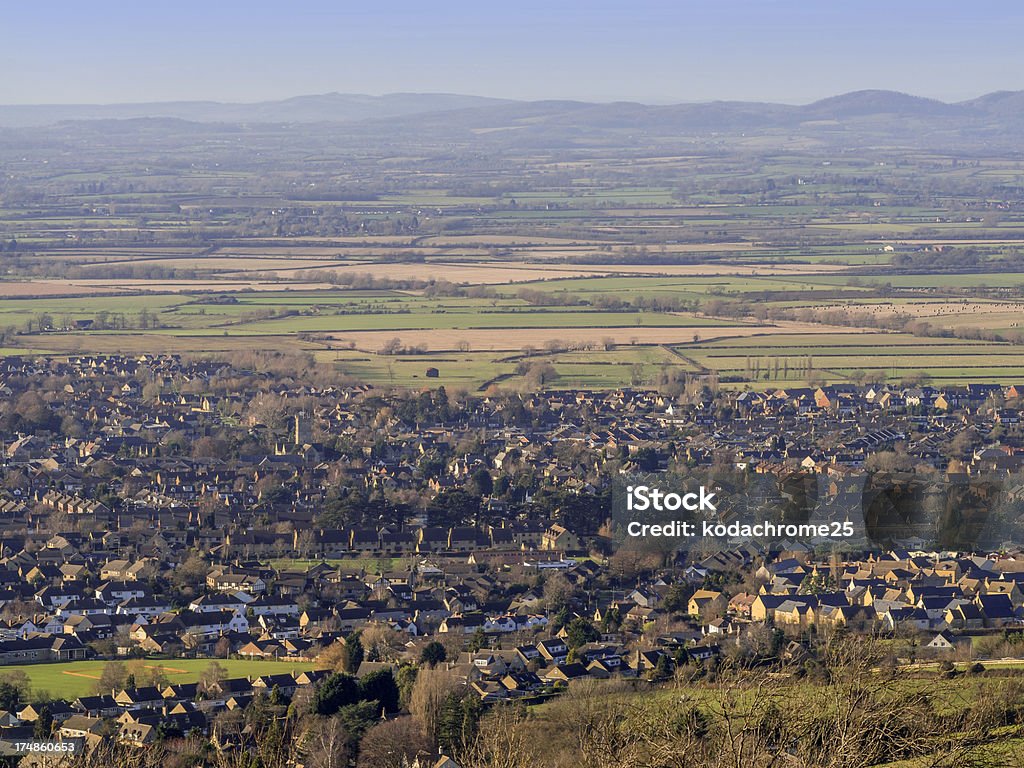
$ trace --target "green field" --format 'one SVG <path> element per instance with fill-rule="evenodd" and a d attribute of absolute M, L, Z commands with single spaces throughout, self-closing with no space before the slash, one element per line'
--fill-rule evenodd
<path fill-rule="evenodd" d="M 608 145 L 536 153 L 510 145 L 500 170 L 483 157 L 434 164 L 438 146 L 416 139 L 389 146 L 387 162 L 358 142 L 343 154 L 304 138 L 261 127 L 274 166 L 257 170 L 225 150 L 240 138 L 231 132 L 193 144 L 193 137 L 177 137 L 191 149 L 189 167 L 167 168 L 164 154 L 128 145 L 117 150 L 62 136 L 58 151 L 4 155 L 15 178 L 38 196 L 0 200 L 0 219 L 17 249 L 0 281 L 16 283 L 0 303 L 0 354 L 172 353 L 215 357 L 250 350 L 306 352 L 345 380 L 416 389 L 440 384 L 480 392 L 489 388 L 649 386 L 667 376 L 713 374 L 730 388 L 847 381 L 865 369 L 895 382 L 925 375 L 938 384 L 990 379 L 1007 383 L 1024 379 L 1024 341 L 1017 304 L 1024 296 L 1024 216 L 1015 207 L 996 205 L 1024 175 L 1017 155 L 962 158 L 958 151 L 874 149 L 853 154 L 786 142 L 770 150 L 763 137 L 735 137 L 735 148 L 665 145 L 654 135 L 625 155 Z M 84 294 L 119 286 L 125 295 L 31 298 L 66 277 Z M 863 314 L 867 335 L 839 333 L 824 323 L 847 325 Z M 498 128 L 472 135 L 499 141 L 517 132 Z M 528 379 L 529 366 L 550 366 L 540 385 Z M 234 290 L 249 280 L 271 291 Z M 93 328 L 63 329 L 93 319 Z M 911 314 L 931 327 L 913 328 Z M 961 339 L 934 338 L 941 330 Z"/>
<path fill-rule="evenodd" d="M 806 380 L 805 368 L 808 358 L 816 375 L 831 383 L 848 381 L 854 371 L 881 372 L 887 380 L 897 382 L 905 377 L 923 373 L 937 383 L 992 381 L 1008 384 L 1021 380 L 1024 375 L 1024 347 L 1005 343 L 981 341 L 970 343 L 954 339 L 924 338 L 898 333 L 875 333 L 871 334 L 774 335 L 760 336 L 755 339 L 724 339 L 680 346 L 678 351 L 710 370 L 717 371 L 723 376 L 747 376 L 752 367 L 761 372 L 751 384 L 755 386 L 795 385 Z M 783 375 L 775 375 L 776 361 Z"/>
<path fill-rule="evenodd" d="M 12 672 L 25 672 L 31 683 L 33 696 L 42 698 L 45 693 L 50 697 L 71 700 L 80 696 L 95 693 L 94 687 L 107 661 L 84 661 L 82 662 L 48 663 L 6 666 L 0 667 L 0 680 Z M 227 669 L 228 677 L 255 677 L 263 675 L 295 672 L 313 669 L 315 664 L 307 662 L 281 662 L 275 661 L 227 659 L 217 661 Z M 147 668 L 160 670 L 171 683 L 181 683 L 196 682 L 210 663 L 209 659 L 148 659 L 143 661 Z M 128 666 L 135 662 L 124 660 Z"/>
<path fill-rule="evenodd" d="M 332 364 L 341 373 L 361 381 L 366 381 L 393 386 L 415 388 L 441 385 L 452 388 L 475 389 L 485 382 L 498 376 L 511 375 L 515 368 L 515 362 L 499 362 L 508 355 L 497 355 L 492 352 L 467 353 L 451 352 L 400 357 L 380 355 L 372 352 L 352 351 L 319 351 L 314 354 L 318 361 Z M 428 367 L 436 367 L 440 375 L 436 378 L 426 378 L 425 372 Z"/>
<path fill-rule="evenodd" d="M 651 312 L 613 312 L 591 311 L 584 309 L 560 311 L 545 309 L 526 309 L 514 312 L 488 312 L 470 306 L 459 311 L 439 310 L 429 313 L 373 313 L 308 317 L 300 316 L 238 324 L 231 327 L 231 332 L 253 335 L 306 332 L 338 332 L 364 330 L 464 329 L 575 328 L 674 327 L 698 327 L 736 325 L 734 323 L 706 318 Z M 219 329 L 211 329 L 210 333 L 217 333 Z"/>

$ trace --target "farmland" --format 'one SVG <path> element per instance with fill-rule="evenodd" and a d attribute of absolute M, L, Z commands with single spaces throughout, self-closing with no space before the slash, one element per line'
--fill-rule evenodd
<path fill-rule="evenodd" d="M 539 385 L 529 370 L 544 368 L 542 387 L 648 386 L 667 377 L 712 377 L 727 387 L 851 381 L 865 376 L 953 383 L 984 377 L 1011 384 L 1024 374 L 1024 338 L 1018 319 L 1024 306 L 1024 214 L 1013 202 L 1013 185 L 1024 181 L 1024 165 L 1011 153 L 969 157 L 924 147 L 897 153 L 877 146 L 842 156 L 824 140 L 801 145 L 738 136 L 735 150 L 724 150 L 702 137 L 685 144 L 659 135 L 649 147 L 623 153 L 599 142 L 553 151 L 506 143 L 502 130 L 458 139 L 480 150 L 455 163 L 428 138 L 344 133 L 344 157 L 329 149 L 317 128 L 254 127 L 245 140 L 272 161 L 259 168 L 223 148 L 228 129 L 206 124 L 197 136 L 170 126 L 120 126 L 116 149 L 78 128 L 40 131 L 32 144 L 0 144 L 0 159 L 10 176 L 0 184 L 0 344 L 2 354 L 64 355 L 119 351 L 218 356 L 258 349 L 305 354 L 342 379 L 400 388 L 439 384 L 470 390 Z M 160 158 L 187 149 L 194 160 L 188 168 L 167 168 Z"/>
<path fill-rule="evenodd" d="M 858 371 L 883 371 L 891 380 L 919 374 L 948 383 L 992 375 L 1008 384 L 1024 375 L 1024 350 L 1006 337 L 1018 328 L 1021 303 L 1004 299 L 970 299 L 937 295 L 934 283 L 927 297 L 879 297 L 864 284 L 845 286 L 843 296 L 822 301 L 835 287 L 835 276 L 798 273 L 793 276 L 622 276 L 545 280 L 515 284 L 459 287 L 442 296 L 419 287 L 238 290 L 183 290 L 27 298 L 6 298 L 0 305 L 0 327 L 6 327 L 5 353 L 16 354 L 27 348 L 55 354 L 153 348 L 196 354 L 243 348 L 255 342 L 267 349 L 303 349 L 347 376 L 372 383 L 400 386 L 422 386 L 426 368 L 438 368 L 442 383 L 473 389 L 497 378 L 510 379 L 523 359 L 543 360 L 555 366 L 557 384 L 596 388 L 646 383 L 666 368 L 688 373 L 717 373 L 721 379 L 791 384 L 807 377 L 808 368 L 799 360 L 811 357 L 815 374 L 829 381 L 846 381 Z M 985 339 L 927 338 L 871 327 L 838 327 L 819 318 L 785 319 L 722 312 L 722 303 L 748 301 L 755 310 L 758 297 L 783 296 L 760 305 L 797 313 L 862 312 L 878 318 L 917 318 L 949 331 L 980 330 L 1003 336 Z"/>

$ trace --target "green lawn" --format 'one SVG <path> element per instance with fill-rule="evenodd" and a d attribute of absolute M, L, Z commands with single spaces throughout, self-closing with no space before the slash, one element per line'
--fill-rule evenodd
<path fill-rule="evenodd" d="M 45 694 L 52 698 L 74 699 L 80 696 L 95 693 L 94 687 L 107 661 L 85 661 L 81 662 L 47 663 L 5 666 L 0 667 L 0 681 L 12 672 L 21 671 L 28 675 L 34 696 Z M 217 661 L 226 668 L 229 677 L 252 677 L 313 669 L 313 663 L 229 659 Z M 171 683 L 196 682 L 205 668 L 210 664 L 210 659 L 144 659 L 143 663 L 149 668 L 160 668 Z M 137 662 L 125 660 L 127 666 Z"/>

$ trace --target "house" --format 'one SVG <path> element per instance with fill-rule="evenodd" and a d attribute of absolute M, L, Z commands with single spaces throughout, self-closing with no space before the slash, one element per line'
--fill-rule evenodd
<path fill-rule="evenodd" d="M 555 638 L 544 640 L 537 644 L 536 648 L 541 658 L 551 663 L 556 665 L 565 663 L 568 656 L 568 648 L 564 641 Z"/>
<path fill-rule="evenodd" d="M 543 659 L 536 645 L 522 645 L 515 648 L 515 653 L 521 660 L 524 665 L 528 665 L 532 662 L 542 663 Z"/>
<path fill-rule="evenodd" d="M 84 715 L 95 718 L 106 718 L 115 716 L 122 711 L 120 707 L 113 697 L 104 693 L 103 695 L 87 696 L 80 697 L 74 700 L 71 705 L 75 711 Z"/>
<path fill-rule="evenodd" d="M 986 626 L 993 628 L 1001 628 L 1008 625 L 1020 623 L 1019 617 L 1008 593 L 989 593 L 977 595 L 975 599 L 976 604 L 984 616 Z"/>
<path fill-rule="evenodd" d="M 248 678 L 231 678 L 214 682 L 207 686 L 205 693 L 208 700 L 218 704 L 224 704 L 233 697 L 246 696 L 252 696 L 254 692 L 253 686 Z"/>
<path fill-rule="evenodd" d="M 487 680 L 474 680 L 469 686 L 471 691 L 483 702 L 493 702 L 508 699 L 511 694 L 509 690 L 502 685 L 499 681 Z"/>
<path fill-rule="evenodd" d="M 785 625 L 794 625 L 803 628 L 814 622 L 816 603 L 810 596 L 794 596 L 786 600 L 776 608 L 774 618 L 776 624 Z"/>
<path fill-rule="evenodd" d="M 753 604 L 757 596 L 745 592 L 741 592 L 730 599 L 727 607 L 728 613 L 743 618 L 750 619 Z"/>
<path fill-rule="evenodd" d="M 508 690 L 518 695 L 523 695 L 537 690 L 541 687 L 542 683 L 540 679 L 535 673 L 525 670 L 509 672 L 501 678 L 502 685 Z"/>
<path fill-rule="evenodd" d="M 483 613 L 469 613 L 460 615 L 450 616 L 442 620 L 437 631 L 440 633 L 449 633 L 472 634 L 485 627 L 486 617 Z"/>
<path fill-rule="evenodd" d="M 924 647 L 930 651 L 945 652 L 951 652 L 963 648 L 969 648 L 972 640 L 968 637 L 961 637 L 954 635 L 950 630 L 942 630 L 933 637 Z"/>
<path fill-rule="evenodd" d="M 285 696 L 290 697 L 295 693 L 299 686 L 299 684 L 291 674 L 284 673 L 261 676 L 252 681 L 252 690 L 256 693 L 262 692 L 268 694 L 276 688 Z"/>
<path fill-rule="evenodd" d="M 590 676 L 600 679 L 606 679 L 620 673 L 625 669 L 625 664 L 621 656 L 615 655 L 592 659 L 587 665 L 587 671 Z"/>
<path fill-rule="evenodd" d="M 688 614 L 695 617 L 705 617 L 712 613 L 716 613 L 720 614 L 725 612 L 728 606 L 728 600 L 723 593 L 712 590 L 699 589 L 693 594 L 688 602 Z"/>
<path fill-rule="evenodd" d="M 766 594 L 758 594 L 751 604 L 751 611 L 750 618 L 754 621 L 770 621 L 774 620 L 777 608 L 788 599 L 788 595 Z"/>
<path fill-rule="evenodd" d="M 588 677 L 587 667 L 578 662 L 556 664 L 541 675 L 543 680 L 550 683 L 568 683 L 569 681 Z"/>
<path fill-rule="evenodd" d="M 192 701 L 198 698 L 200 692 L 198 683 L 185 683 L 183 684 L 175 684 L 166 686 L 161 692 L 165 700 L 176 701 L 174 702 Z"/>
<path fill-rule="evenodd" d="M 38 705 L 30 704 L 17 711 L 18 719 L 24 723 L 29 722 L 37 722 L 44 709 L 48 711 L 56 723 L 62 723 L 78 713 L 65 701 L 56 700 L 47 703 Z"/>
<path fill-rule="evenodd" d="M 160 709 L 164 703 L 164 698 L 160 690 L 155 687 L 149 686 L 147 687 L 125 689 L 117 693 L 114 697 L 115 702 L 124 710 L 135 711 L 145 709 Z"/>
<path fill-rule="evenodd" d="M 985 623 L 985 616 L 977 606 L 971 603 L 960 603 L 952 607 L 948 608 L 943 615 L 943 619 L 947 627 L 954 629 L 981 629 Z"/>
<path fill-rule="evenodd" d="M 687 649 L 687 654 L 690 659 L 699 662 L 704 662 L 721 655 L 721 648 L 716 644 L 709 644 L 707 645 L 701 645 L 693 646 Z"/>
<path fill-rule="evenodd" d="M 312 670 L 300 673 L 295 678 L 295 682 L 300 686 L 316 685 L 331 674 L 331 670 Z"/>
<path fill-rule="evenodd" d="M 84 738 L 90 734 L 97 734 L 101 732 L 104 722 L 103 718 L 79 714 L 75 714 L 68 717 L 61 725 L 59 731 L 59 736 L 63 738 Z"/>
<path fill-rule="evenodd" d="M 540 548 L 544 550 L 572 551 L 581 549 L 581 544 L 579 538 L 563 526 L 558 524 L 553 524 L 547 528 L 543 535 Z"/>
<path fill-rule="evenodd" d="M 151 743 L 156 740 L 157 736 L 156 726 L 144 723 L 126 723 L 121 726 L 117 733 L 117 739 L 121 742 L 132 746 L 141 747 Z"/>

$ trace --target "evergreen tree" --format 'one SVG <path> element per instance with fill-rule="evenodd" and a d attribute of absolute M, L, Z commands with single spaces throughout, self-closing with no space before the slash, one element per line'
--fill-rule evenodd
<path fill-rule="evenodd" d="M 338 712 L 341 708 L 358 702 L 361 697 L 360 685 L 354 676 L 341 673 L 335 673 L 323 680 L 314 693 L 310 704 L 311 710 L 314 714 L 329 716 Z"/>
<path fill-rule="evenodd" d="M 49 706 L 44 705 L 40 710 L 38 718 L 35 723 L 33 729 L 34 738 L 43 740 L 51 738 L 54 720 Z"/>
<path fill-rule="evenodd" d="M 661 681 L 668 680 L 672 675 L 672 666 L 667 654 L 661 654 L 656 665 L 650 676 L 652 681 Z"/>
<path fill-rule="evenodd" d="M 348 636 L 345 641 L 345 645 L 348 652 L 348 671 L 353 674 L 357 672 L 361 663 L 364 659 L 364 650 L 361 641 L 361 631 L 355 631 Z"/>
<path fill-rule="evenodd" d="M 443 644 L 437 641 L 431 641 L 421 650 L 420 657 L 420 663 L 429 666 L 434 666 L 447 660 L 447 652 Z"/>
<path fill-rule="evenodd" d="M 361 682 L 361 695 L 364 700 L 376 700 L 386 712 L 393 712 L 399 710 L 399 689 L 391 669 L 385 669 L 369 673 Z"/>
<path fill-rule="evenodd" d="M 570 621 L 566 626 L 566 637 L 565 641 L 568 648 L 573 649 L 579 648 L 587 643 L 594 642 L 600 639 L 600 634 L 590 621 L 582 617 L 577 617 Z"/>
<path fill-rule="evenodd" d="M 465 749 L 475 737 L 483 708 L 481 701 L 475 696 L 467 696 L 461 697 L 453 692 L 447 696 L 441 708 L 438 720 L 438 744 L 448 753 L 458 753 Z"/>

